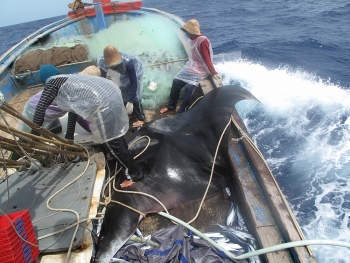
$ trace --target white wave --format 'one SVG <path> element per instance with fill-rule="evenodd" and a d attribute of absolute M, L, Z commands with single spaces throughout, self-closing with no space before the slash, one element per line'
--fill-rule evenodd
<path fill-rule="evenodd" d="M 330 239 L 350 242 L 350 114 L 350 91 L 346 88 L 340 87 L 329 80 L 325 81 L 312 74 L 298 70 L 293 71 L 286 67 L 275 69 L 268 69 L 263 65 L 242 60 L 235 62 L 230 62 L 214 66 L 224 77 L 224 84 L 239 84 L 248 90 L 259 99 L 262 104 L 258 105 L 253 102 L 240 102 L 237 108 L 245 123 L 273 171 L 284 192 L 306 235 L 310 239 Z M 341 248 L 318 246 L 313 246 L 318 262 L 345 262 L 346 250 Z"/>

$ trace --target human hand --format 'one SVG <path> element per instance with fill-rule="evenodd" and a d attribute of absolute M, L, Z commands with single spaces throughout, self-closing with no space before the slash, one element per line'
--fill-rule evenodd
<path fill-rule="evenodd" d="M 217 87 L 223 86 L 222 80 L 222 76 L 219 74 L 217 74 L 213 76 L 213 79 Z"/>
<path fill-rule="evenodd" d="M 38 136 L 42 135 L 41 134 L 35 130 L 33 129 L 31 129 L 31 134 Z"/>
<path fill-rule="evenodd" d="M 66 141 L 70 144 L 74 144 L 74 134 L 68 133 L 66 133 L 65 138 Z"/>
<path fill-rule="evenodd" d="M 213 79 L 216 80 L 222 80 L 222 76 L 219 74 L 217 74 L 213 76 Z"/>
<path fill-rule="evenodd" d="M 132 114 L 133 110 L 133 104 L 130 102 L 129 101 L 126 105 L 126 111 L 128 115 Z"/>
<path fill-rule="evenodd" d="M 69 139 L 65 139 L 67 140 L 69 144 L 74 144 L 74 140 Z"/>

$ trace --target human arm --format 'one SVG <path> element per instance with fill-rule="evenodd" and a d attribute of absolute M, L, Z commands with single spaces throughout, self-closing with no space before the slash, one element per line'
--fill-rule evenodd
<path fill-rule="evenodd" d="M 107 69 L 105 67 L 104 58 L 105 57 L 101 56 L 97 58 L 97 65 L 100 70 L 100 76 L 104 78 L 108 77 L 107 76 Z"/>
<path fill-rule="evenodd" d="M 128 73 L 130 81 L 129 99 L 128 102 L 133 103 L 134 103 L 138 100 L 137 95 L 138 84 L 137 79 L 136 71 L 134 63 L 134 59 L 133 59 L 128 62 L 126 69 Z"/>
<path fill-rule="evenodd" d="M 65 139 L 74 140 L 75 127 L 77 119 L 77 114 L 69 111 L 68 116 L 67 130 L 66 132 Z"/>
<path fill-rule="evenodd" d="M 100 69 L 100 73 L 101 77 L 106 78 L 107 76 L 107 72 L 105 71 L 101 68 Z"/>
<path fill-rule="evenodd" d="M 215 69 L 210 56 L 210 49 L 209 42 L 206 38 L 200 45 L 200 52 L 204 61 L 206 64 L 208 68 L 211 75 L 214 76 L 218 74 Z"/>
<path fill-rule="evenodd" d="M 44 122 L 44 121 L 46 110 L 52 103 L 57 95 L 60 86 L 56 85 L 57 83 L 53 81 L 49 81 L 45 86 L 45 87 L 42 93 L 39 101 L 36 107 L 35 114 L 34 112 L 33 122 L 41 126 Z"/>

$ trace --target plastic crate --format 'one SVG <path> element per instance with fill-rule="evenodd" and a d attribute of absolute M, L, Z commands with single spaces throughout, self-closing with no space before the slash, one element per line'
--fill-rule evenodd
<path fill-rule="evenodd" d="M 26 247 L 26 249 L 21 251 L 21 253 L 13 254 L 9 254 L 5 256 L 1 256 L 3 257 L 0 259 L 0 262 L 5 263 L 27 263 L 36 262 L 38 257 L 40 253 L 39 249 L 37 247 L 32 249 L 32 247 L 28 246 L 30 247 Z"/>
<path fill-rule="evenodd" d="M 8 218 L 12 221 L 12 223 L 18 232 L 20 232 L 20 234 L 23 229 L 26 231 L 34 231 L 33 227 L 28 210 L 23 210 L 25 211 L 21 211 L 9 214 L 7 216 L 0 216 L 0 239 L 3 237 L 10 237 L 17 236 L 16 231 L 14 231 L 13 227 L 9 221 Z"/>
<path fill-rule="evenodd" d="M 38 257 L 40 253 L 37 240 L 32 223 L 28 209 L 21 211 L 9 214 L 7 216 L 0 216 L 0 262 L 5 263 L 9 262 L 27 263 L 36 262 Z M 11 222 L 8 222 L 10 218 Z"/>
<path fill-rule="evenodd" d="M 27 245 L 34 247 L 30 244 L 37 244 L 37 240 L 35 235 L 33 235 L 29 237 L 26 236 L 22 238 L 26 241 L 24 241 L 21 239 L 20 238 L 12 240 L 6 240 L 6 241 L 1 243 L 0 256 L 0 262 L 3 255 L 5 255 L 8 253 L 12 253 L 16 251 L 21 248 L 23 248 Z"/>

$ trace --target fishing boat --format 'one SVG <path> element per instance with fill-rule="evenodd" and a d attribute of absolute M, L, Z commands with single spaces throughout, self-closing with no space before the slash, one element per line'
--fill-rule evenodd
<path fill-rule="evenodd" d="M 184 23 L 179 17 L 156 9 L 142 7 L 142 0 L 127 2 L 111 2 L 106 0 L 96 2 L 90 7 L 69 12 L 67 18 L 48 25 L 35 32 L 13 47 L 0 57 L 0 89 L 4 103 L 10 107 L 6 114 L 16 111 L 21 113 L 27 100 L 43 88 L 38 75 L 41 64 L 54 64 L 63 74 L 74 74 L 80 72 L 89 66 L 96 65 L 96 58 L 101 55 L 104 47 L 110 44 L 116 45 L 119 50 L 136 55 L 145 63 L 143 105 L 148 121 L 159 119 L 165 116 L 159 114 L 159 108 L 165 104 L 173 77 L 188 59 L 188 48 L 185 37 L 180 28 Z M 102 211 L 99 205 L 100 196 L 105 178 L 105 161 L 103 156 L 99 155 L 92 160 L 81 162 L 71 161 L 61 163 L 48 173 L 32 166 L 24 172 L 11 175 L 3 173 L 0 188 L 2 193 L 0 208 L 8 214 L 24 209 L 29 209 L 37 237 L 43 237 L 39 240 L 40 262 L 50 262 L 64 259 L 68 249 L 73 247 L 75 251 L 71 253 L 70 262 L 89 262 L 93 248 L 93 242 L 90 237 L 91 225 L 73 232 L 75 216 L 64 216 L 61 210 L 53 217 L 45 219 L 45 215 L 52 214 L 55 209 L 49 210 L 45 204 L 56 203 L 68 204 L 66 210 L 72 214 L 78 214 L 84 217 L 98 217 Z M 263 157 L 257 149 L 236 110 L 233 110 L 228 152 L 234 179 L 232 192 L 250 231 L 254 235 L 258 248 L 264 248 L 293 241 L 304 240 L 303 234 L 289 206 Z M 219 191 L 206 198 L 207 207 L 198 221 L 192 225 L 204 232 L 211 223 L 224 221 L 229 204 L 222 202 L 223 196 Z M 263 262 L 316 262 L 310 249 L 306 245 L 265 254 L 260 257 Z M 145 218 L 140 225 L 140 229 L 148 234 L 170 223 L 155 215 Z M 168 211 L 186 221 L 198 202 L 193 202 Z M 237 52 L 233 54 L 218 54 L 214 59 L 217 63 L 239 58 L 241 53 Z M 89 134 L 77 130 L 76 143 L 82 144 L 91 142 Z M 16 128 L 19 122 L 10 117 L 6 126 Z M 31 200 L 30 196 L 40 197 L 43 206 L 39 205 L 36 200 Z M 80 192 L 77 196 L 74 191 L 78 179 Z M 70 229 L 62 233 L 58 230 L 72 224 Z M 4 168 L 9 168 L 11 163 L 2 162 Z M 61 227 L 52 227 L 54 219 Z M 50 231 L 60 233 L 50 238 Z M 79 149 L 65 150 L 71 154 Z M 57 242 L 57 235 L 63 236 Z M 81 167 L 86 167 L 83 175 Z M 62 191 L 61 184 L 67 186 Z M 173 115 L 169 112 L 165 117 Z M 59 138 L 51 135 L 54 140 Z M 61 139 L 62 144 L 67 143 Z M 25 196 L 22 189 L 26 190 Z M 9 188 L 5 182 L 9 182 Z"/>

